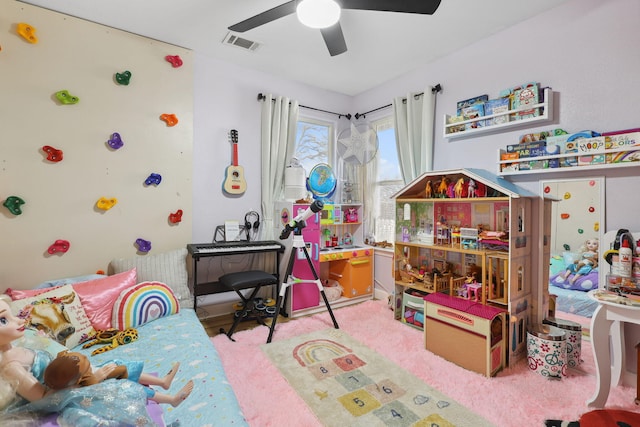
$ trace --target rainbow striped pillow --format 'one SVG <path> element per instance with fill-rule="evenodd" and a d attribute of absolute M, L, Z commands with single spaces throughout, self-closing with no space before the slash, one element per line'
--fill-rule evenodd
<path fill-rule="evenodd" d="M 179 312 L 179 304 L 177 299 L 173 292 L 168 285 L 160 282 L 141 282 L 133 287 L 123 290 L 114 304 L 112 314 L 112 327 L 121 330 L 138 327 L 159 318 L 168 316 Z"/>

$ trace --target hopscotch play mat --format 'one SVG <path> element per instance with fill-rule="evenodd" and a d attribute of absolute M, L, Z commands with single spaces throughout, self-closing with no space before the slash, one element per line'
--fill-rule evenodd
<path fill-rule="evenodd" d="M 328 329 L 262 345 L 262 350 L 313 411 L 320 421 L 327 426 L 419 426 L 458 427 L 469 426 L 480 427 L 493 425 L 483 418 L 472 412 L 374 351 L 363 345 L 341 330 Z"/>

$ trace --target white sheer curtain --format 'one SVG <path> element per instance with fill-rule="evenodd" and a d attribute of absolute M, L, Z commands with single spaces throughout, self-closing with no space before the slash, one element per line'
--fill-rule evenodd
<path fill-rule="evenodd" d="M 294 152 L 299 106 L 297 101 L 284 97 L 268 94 L 264 97 L 261 114 L 261 143 L 262 165 L 262 213 L 263 223 L 262 236 L 264 240 L 275 240 L 274 202 L 283 199 L 284 187 L 284 171 Z"/>
<path fill-rule="evenodd" d="M 432 92 L 432 87 L 427 87 L 422 95 L 415 93 L 409 93 L 406 98 L 400 97 L 394 98 L 393 104 L 396 137 L 400 167 L 404 181 L 407 184 L 421 174 L 433 169 L 433 137 L 435 106 L 436 95 Z"/>

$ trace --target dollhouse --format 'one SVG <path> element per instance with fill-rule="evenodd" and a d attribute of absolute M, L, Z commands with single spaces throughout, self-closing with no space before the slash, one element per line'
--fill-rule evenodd
<path fill-rule="evenodd" d="M 427 299 L 433 304 L 448 306 L 450 314 L 461 305 L 459 300 L 465 300 L 464 307 L 479 306 L 474 309 L 484 314 L 491 313 L 486 332 L 488 344 L 486 350 L 495 354 L 486 356 L 497 360 L 497 367 L 506 366 L 526 355 L 526 331 L 529 323 L 540 323 L 545 316 L 548 297 L 547 280 L 539 276 L 549 273 L 545 267 L 549 262 L 550 202 L 485 170 L 477 168 L 428 172 L 420 176 L 394 195 L 396 204 L 395 281 L 395 318 L 407 324 L 424 329 L 427 348 L 446 348 L 432 341 L 438 337 L 429 336 L 429 322 L 437 321 L 439 325 L 451 321 L 453 329 L 461 329 L 454 322 L 467 317 L 465 313 L 457 313 L 446 319 L 434 319 L 421 301 Z M 444 184 L 459 187 L 453 191 L 442 191 Z M 463 341 L 470 338 L 476 331 L 457 337 Z M 498 370 L 494 366 L 486 370 L 490 376 Z M 443 294 L 435 298 L 423 298 L 433 293 Z M 480 321 L 470 316 L 467 320 L 471 323 Z M 439 188 L 429 195 L 427 188 Z M 465 367 L 465 360 L 453 361 Z"/>

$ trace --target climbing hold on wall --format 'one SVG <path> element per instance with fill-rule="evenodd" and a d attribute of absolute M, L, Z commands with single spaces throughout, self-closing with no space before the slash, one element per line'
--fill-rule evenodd
<path fill-rule="evenodd" d="M 561 213 L 560 217 L 562 218 L 560 219 L 567 219 L 571 216 L 570 215 L 569 213 Z"/>
<path fill-rule="evenodd" d="M 595 230 L 593 231 L 597 231 L 595 232 L 599 231 L 600 226 L 599 223 L 600 222 L 595 222 L 594 225 L 593 229 Z"/>
<path fill-rule="evenodd" d="M 565 251 L 569 251 L 570 249 L 570 245 L 568 244 L 563 244 L 563 247 Z"/>
<path fill-rule="evenodd" d="M 18 23 L 17 26 L 17 33 L 30 43 L 34 44 L 39 41 L 35 35 L 36 29 L 32 26 L 26 23 Z"/>
<path fill-rule="evenodd" d="M 544 191 L 546 193 L 550 193 L 551 189 L 549 186 L 545 186 Z"/>
<path fill-rule="evenodd" d="M 79 102 L 79 98 L 70 94 L 67 90 L 62 90 L 57 92 L 56 92 L 55 96 L 61 103 L 67 105 L 72 104 L 76 104 Z"/>
<path fill-rule="evenodd" d="M 146 186 L 153 185 L 158 185 L 161 183 L 162 177 L 160 174 L 155 173 L 151 173 L 144 183 Z"/>
<path fill-rule="evenodd" d="M 594 207 L 590 207 L 589 206 L 588 211 L 591 213 L 595 212 L 595 208 Z"/>
<path fill-rule="evenodd" d="M 142 238 L 138 238 L 135 242 L 136 246 L 137 246 L 139 251 L 142 252 L 149 252 L 151 249 L 151 242 L 143 239 Z"/>
<path fill-rule="evenodd" d="M 70 247 L 70 243 L 66 240 L 56 240 L 53 244 L 49 246 L 48 251 L 49 254 L 54 254 L 57 252 L 66 253 Z"/>
<path fill-rule="evenodd" d="M 179 209 L 174 213 L 170 213 L 169 216 L 169 222 L 173 224 L 181 223 L 183 211 L 180 209 Z"/>
<path fill-rule="evenodd" d="M 177 68 L 183 65 L 183 62 L 179 55 L 167 55 L 166 57 L 165 55 L 165 60 L 170 63 L 175 68 Z"/>
<path fill-rule="evenodd" d="M 578 232 L 579 234 L 583 234 L 584 232 L 584 230 L 580 228 L 579 227 Z"/>
<path fill-rule="evenodd" d="M 567 192 L 564 195 L 564 199 L 570 199 L 571 197 L 571 193 Z"/>
<path fill-rule="evenodd" d="M 97 269 L 96 274 L 102 275 L 106 275 L 105 274 L 104 270 L 98 270 Z"/>
<path fill-rule="evenodd" d="M 115 198 L 108 199 L 104 197 L 101 197 L 96 203 L 96 207 L 99 209 L 104 210 L 108 210 L 112 208 L 116 203 L 117 205 L 117 199 Z"/>
<path fill-rule="evenodd" d="M 115 75 L 115 79 L 118 84 L 123 85 L 129 85 L 132 74 L 128 70 L 121 73 L 116 73 Z"/>
<path fill-rule="evenodd" d="M 175 126 L 178 122 L 178 119 L 175 114 L 161 114 L 160 119 L 166 122 L 167 126 L 171 127 Z"/>
<path fill-rule="evenodd" d="M 111 148 L 115 150 L 121 148 L 124 144 L 119 133 L 115 132 L 111 135 L 111 136 L 107 142 L 107 145 Z"/>
<path fill-rule="evenodd" d="M 13 215 L 18 215 L 22 214 L 21 205 L 25 204 L 25 201 L 19 197 L 15 196 L 11 196 L 7 198 L 3 204 Z"/>
<path fill-rule="evenodd" d="M 47 160 L 53 162 L 59 162 L 64 159 L 63 158 L 63 151 L 47 145 L 46 145 L 42 147 L 43 152 L 47 154 Z"/>
<path fill-rule="evenodd" d="M 593 187 L 594 186 L 596 185 L 596 181 L 592 180 L 590 180 L 589 183 L 589 185 Z"/>

